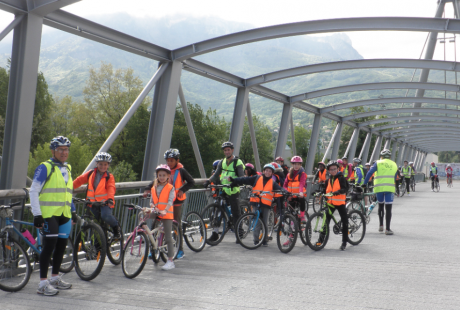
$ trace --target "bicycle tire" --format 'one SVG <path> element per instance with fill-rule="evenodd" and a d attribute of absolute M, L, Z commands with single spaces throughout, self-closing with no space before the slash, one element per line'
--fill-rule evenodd
<path fill-rule="evenodd" d="M 319 212 L 322 206 L 323 202 L 323 197 L 321 196 L 315 196 L 314 195 L 312 204 L 313 212 L 314 213 L 315 213 Z"/>
<path fill-rule="evenodd" d="M 97 277 L 103 268 L 107 251 L 106 247 L 107 245 L 104 232 L 100 226 L 91 222 L 85 222 L 77 234 L 75 241 L 75 250 L 78 250 L 78 255 L 74 255 L 75 269 L 78 275 L 82 280 L 89 281 Z M 78 258 L 81 254 L 82 251 L 83 259 Z"/>
<path fill-rule="evenodd" d="M 358 245 L 364 238 L 366 231 L 366 220 L 363 214 L 357 210 L 354 210 L 348 214 L 348 231 L 347 240 L 350 244 L 354 245 Z"/>
<path fill-rule="evenodd" d="M 206 234 L 207 240 L 206 238 L 206 243 L 212 246 L 218 245 L 223 239 L 229 228 L 225 211 L 220 205 L 213 203 L 203 209 L 201 216 L 205 223 L 207 230 Z M 210 239 L 214 231 L 216 231 L 218 235 L 218 239 L 212 242 Z"/>
<path fill-rule="evenodd" d="M 399 186 L 399 193 L 400 193 L 399 197 L 403 197 L 406 192 L 406 188 L 405 183 L 401 183 Z"/>
<path fill-rule="evenodd" d="M 258 218 L 257 213 L 248 213 L 243 215 L 239 218 L 235 227 L 236 237 L 240 244 L 245 248 L 251 250 L 258 248 L 262 245 L 266 237 L 267 229 L 265 224 L 259 214 Z M 255 241 L 255 231 L 259 226 L 260 228 L 257 238 L 259 239 Z"/>
<path fill-rule="evenodd" d="M 17 292 L 26 286 L 29 280 L 32 272 L 29 257 L 23 247 L 16 239 L 3 237 L 0 240 L 0 273 L 1 277 L 0 284 L 0 289 L 9 292 Z M 7 280 L 11 279 L 11 281 Z"/>
<path fill-rule="evenodd" d="M 412 192 L 415 192 L 415 183 L 416 185 L 415 180 L 411 180 L 411 188 Z"/>
<path fill-rule="evenodd" d="M 181 243 L 181 238 L 179 234 L 178 225 L 177 223 L 173 223 L 172 228 L 172 237 L 174 244 L 174 251 L 175 251 L 172 257 L 174 259 L 175 259 L 178 253 Z M 169 257 L 168 251 L 167 250 L 167 246 L 159 251 L 162 261 L 166 263 Z M 164 239 L 164 233 L 163 235 L 163 241 Z"/>
<path fill-rule="evenodd" d="M 149 249 L 149 241 L 147 236 L 143 231 L 138 231 L 136 238 L 134 233 L 129 237 L 124 245 L 122 252 L 122 258 L 121 263 L 123 272 L 126 277 L 132 279 L 138 276 L 142 271 L 148 259 Z"/>
<path fill-rule="evenodd" d="M 354 210 L 357 210 L 365 214 L 365 209 L 363 205 L 360 201 L 354 201 L 347 203 L 346 207 L 347 209 L 347 213 L 349 213 Z"/>
<path fill-rule="evenodd" d="M 182 220 L 182 228 L 184 240 L 187 245 L 191 250 L 195 252 L 199 252 L 205 248 L 206 242 L 206 229 L 205 224 L 201 216 L 195 211 L 192 211 L 187 213 L 184 220 Z"/>
<path fill-rule="evenodd" d="M 269 211 L 266 228 L 267 228 L 267 240 L 272 240 L 273 232 L 275 228 L 276 224 L 276 217 L 273 209 L 272 207 Z"/>
<path fill-rule="evenodd" d="M 324 248 L 328 241 L 329 237 L 329 233 L 330 233 L 328 225 L 324 225 L 322 233 L 321 228 L 323 224 L 323 218 L 327 215 L 322 212 L 317 212 L 312 215 L 307 223 L 307 229 L 306 227 L 307 237 L 307 244 L 313 251 L 318 251 Z"/>
<path fill-rule="evenodd" d="M 298 231 L 299 231 L 297 219 L 293 215 L 289 214 L 284 214 L 283 219 L 280 223 L 277 234 L 277 243 L 279 250 L 283 253 L 288 253 L 294 248 L 298 235 Z"/>
<path fill-rule="evenodd" d="M 66 250 L 64 253 L 63 260 L 59 269 L 59 271 L 63 273 L 67 273 L 71 271 L 74 268 L 75 264 L 73 257 L 74 253 L 75 253 L 74 248 L 74 244 L 72 238 L 69 236 L 66 248 Z"/>
<path fill-rule="evenodd" d="M 436 184 L 436 189 L 438 193 L 440 190 L 440 184 L 438 181 Z"/>
<path fill-rule="evenodd" d="M 307 230 L 307 223 L 309 218 L 307 215 L 307 213 L 304 214 L 307 216 L 307 221 L 303 223 L 301 222 L 303 221 L 299 221 L 299 234 L 301 241 L 304 245 L 307 245 L 307 237 L 308 239 Z"/>
<path fill-rule="evenodd" d="M 106 235 L 107 241 L 107 256 L 110 262 L 114 265 L 119 265 L 122 261 L 122 250 L 124 243 L 124 236 L 121 227 L 120 228 L 120 238 L 116 240 L 112 240 L 113 234 L 112 228 L 108 229 L 104 231 Z"/>

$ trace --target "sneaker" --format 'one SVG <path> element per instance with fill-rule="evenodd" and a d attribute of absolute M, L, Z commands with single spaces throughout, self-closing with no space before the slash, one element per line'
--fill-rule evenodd
<path fill-rule="evenodd" d="M 267 247 L 268 246 L 268 242 L 266 241 L 265 240 L 262 244 L 262 246 Z"/>
<path fill-rule="evenodd" d="M 342 243 L 342 244 L 340 248 L 341 251 L 344 251 L 346 248 L 346 243 Z"/>
<path fill-rule="evenodd" d="M 410 196 L 410 193 L 408 193 L 407 196 Z"/>
<path fill-rule="evenodd" d="M 324 233 L 320 233 L 319 239 L 318 240 L 316 244 L 316 246 L 321 246 L 324 241 L 326 234 Z"/>
<path fill-rule="evenodd" d="M 283 247 L 288 247 L 290 244 L 294 236 L 292 235 L 294 234 L 290 234 L 290 235 L 287 241 L 283 243 Z"/>
<path fill-rule="evenodd" d="M 217 232 L 213 232 L 211 236 L 208 240 L 212 242 L 214 242 L 218 240 L 219 238 L 219 236 Z"/>
<path fill-rule="evenodd" d="M 185 255 L 183 250 L 179 250 L 177 255 L 176 258 L 177 259 L 182 259 Z"/>
<path fill-rule="evenodd" d="M 113 227 L 113 235 L 112 240 L 117 240 L 121 238 L 121 234 L 120 231 L 121 231 L 120 226 L 116 225 L 118 226 Z"/>
<path fill-rule="evenodd" d="M 51 278 L 49 281 L 49 282 L 54 288 L 59 289 L 70 289 L 72 286 L 72 284 L 65 282 L 62 279 L 62 275 L 60 275 L 55 278 L 56 279 Z"/>
<path fill-rule="evenodd" d="M 164 266 L 161 268 L 164 270 L 170 270 L 175 268 L 175 265 L 173 261 L 168 260 Z"/>
<path fill-rule="evenodd" d="M 382 232 L 383 232 L 383 226 L 379 226 L 379 230 L 377 231 Z"/>
<path fill-rule="evenodd" d="M 385 229 L 385 234 L 388 235 L 393 235 L 394 234 L 392 230 L 388 229 L 386 231 Z"/>
<path fill-rule="evenodd" d="M 49 279 L 48 281 L 47 279 L 46 284 L 39 286 L 38 290 L 37 291 L 38 294 L 42 294 L 46 296 L 53 296 L 58 294 L 60 292 L 50 284 Z"/>

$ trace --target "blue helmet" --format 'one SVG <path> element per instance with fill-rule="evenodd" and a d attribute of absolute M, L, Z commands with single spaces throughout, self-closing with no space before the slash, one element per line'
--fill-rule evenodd
<path fill-rule="evenodd" d="M 275 167 L 271 164 L 266 164 L 265 166 L 264 164 L 263 170 L 265 170 L 267 168 L 271 169 L 274 174 L 275 170 Z"/>
<path fill-rule="evenodd" d="M 221 160 L 215 160 L 213 163 L 213 169 L 216 170 L 218 165 L 219 165 L 220 161 Z"/>
<path fill-rule="evenodd" d="M 69 139 L 63 136 L 57 136 L 52 139 L 50 143 L 50 149 L 53 150 L 54 150 L 59 147 L 63 146 L 70 147 L 71 145 L 71 143 Z"/>

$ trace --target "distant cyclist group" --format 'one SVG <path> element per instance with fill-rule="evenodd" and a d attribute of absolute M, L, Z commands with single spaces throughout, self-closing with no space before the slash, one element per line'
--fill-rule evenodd
<path fill-rule="evenodd" d="M 215 202 L 207 206 L 200 215 L 208 233 L 204 233 L 206 244 L 217 245 L 228 231 L 233 231 L 238 244 L 250 249 L 269 245 L 274 230 L 280 251 L 286 253 L 293 248 L 298 234 L 303 242 L 315 250 L 323 249 L 329 237 L 329 222 L 334 221 L 333 233 L 343 235 L 340 250 L 346 250 L 347 243 L 357 244 L 363 239 L 370 214 L 374 205 L 378 203 L 379 231 L 389 235 L 394 234 L 390 227 L 394 196 L 401 196 L 415 190 L 415 170 L 413 162 L 404 161 L 404 165 L 399 167 L 391 159 L 391 151 L 385 148 L 380 154 L 380 159 L 363 165 L 361 159 L 355 157 L 350 164 L 346 155 L 341 159 L 318 163 L 313 179 L 317 191 L 310 193 L 319 204 L 313 206 L 315 213 L 309 216 L 307 194 L 307 173 L 302 166 L 303 159 L 297 155 L 290 158 L 291 168 L 286 165 L 282 157 L 277 157 L 273 162 L 265 164 L 260 172 L 250 163 L 246 163 L 234 154 L 234 145 L 230 141 L 222 143 L 223 159 L 214 160 L 212 175 L 203 185 L 211 189 Z M 72 285 L 64 281 L 59 273 L 72 225 L 80 221 L 73 200 L 73 190 L 87 183 L 85 210 L 98 215 L 110 231 L 110 244 L 118 242 L 122 254 L 124 233 L 117 219 L 113 214 L 116 190 L 114 177 L 108 170 L 113 157 L 104 151 L 95 156 L 96 167 L 73 179 L 71 173 L 71 166 L 67 163 L 71 142 L 65 137 L 59 136 L 52 139 L 50 146 L 52 157 L 37 167 L 30 190 L 30 203 L 34 218 L 33 225 L 41 230 L 43 238 L 42 250 L 39 256 L 40 278 L 37 293 L 49 296 L 58 294 L 59 290 L 70 289 Z M 174 260 L 184 258 L 183 242 L 176 242 L 184 237 L 182 218 L 182 206 L 190 189 L 194 187 L 195 181 L 180 162 L 180 152 L 176 149 L 168 149 L 164 155 L 165 163 L 156 167 L 156 178 L 145 188 L 142 197 L 149 200 L 150 207 L 137 209 L 145 215 L 144 219 L 159 220 L 163 226 L 166 258 L 162 269 L 169 270 L 175 268 Z M 435 163 L 431 163 L 430 171 L 431 185 L 433 192 L 439 186 L 438 171 Z M 363 209 L 350 208 L 349 201 L 362 199 Z M 446 169 L 448 184 L 452 177 L 452 169 L 449 164 Z M 333 215 L 337 209 L 341 221 L 336 220 Z M 246 189 L 247 197 L 242 199 L 242 189 Z M 157 255 L 153 247 L 148 257 Z M 47 272 L 51 263 L 52 270 L 50 279 Z M 100 259 L 96 248 L 94 259 Z M 124 244 L 134 244 L 134 238 Z M 145 227 L 144 221 L 138 227 Z M 80 247 L 86 245 L 81 241 Z"/>

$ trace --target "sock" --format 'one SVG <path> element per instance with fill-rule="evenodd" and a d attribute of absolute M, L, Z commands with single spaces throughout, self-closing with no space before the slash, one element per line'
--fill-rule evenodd
<path fill-rule="evenodd" d="M 45 284 L 46 286 L 46 284 L 48 281 L 48 279 L 44 280 L 40 280 L 39 287 L 43 287 Z"/>
<path fill-rule="evenodd" d="M 304 219 L 305 215 L 305 211 L 301 211 L 300 214 L 300 218 L 303 219 Z"/>
<path fill-rule="evenodd" d="M 53 276 L 49 279 L 52 281 L 56 280 L 60 277 L 58 276 Z"/>

